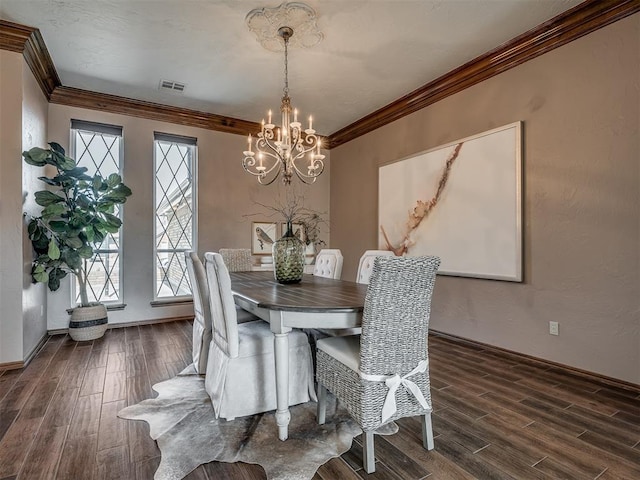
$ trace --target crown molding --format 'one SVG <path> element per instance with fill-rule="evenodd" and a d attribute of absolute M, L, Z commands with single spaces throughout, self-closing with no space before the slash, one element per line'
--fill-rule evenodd
<path fill-rule="evenodd" d="M 236 134 L 246 135 L 250 132 L 255 132 L 261 128 L 260 123 L 252 122 L 225 116 L 178 107 L 169 106 L 150 102 L 74 88 L 62 86 L 54 89 L 49 102 L 53 103 L 137 117 L 183 125 Z"/>
<path fill-rule="evenodd" d="M 592 32 L 640 11 L 640 0 L 588 0 L 583 3 L 465 64 L 323 139 L 324 148 L 334 148 L 428 106 L 434 103 Z M 54 103 L 115 113 L 224 132 L 245 135 L 261 128 L 259 123 L 214 114 L 62 86 L 46 46 L 38 29 L 13 23 L 0 19 L 0 49 L 22 53 L 47 99 Z"/>
<path fill-rule="evenodd" d="M 50 99 L 52 93 L 55 88 L 61 86 L 61 82 L 43 39 L 38 29 L 13 23 L 0 19 L 0 49 L 21 53 L 33 73 L 36 80 L 47 99 Z"/>
<path fill-rule="evenodd" d="M 565 12 L 469 62 L 368 115 L 329 136 L 329 148 L 334 148 L 428 106 L 498 74 L 508 70 L 592 32 L 640 11 L 640 0 L 588 0 L 583 3 Z"/>

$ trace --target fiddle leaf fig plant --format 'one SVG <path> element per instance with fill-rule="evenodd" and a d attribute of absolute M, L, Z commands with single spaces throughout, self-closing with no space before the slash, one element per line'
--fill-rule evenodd
<path fill-rule="evenodd" d="M 111 174 L 106 179 L 98 175 L 88 176 L 86 167 L 78 167 L 75 160 L 67 156 L 62 146 L 52 141 L 47 149 L 36 147 L 22 153 L 25 162 L 36 167 L 50 166 L 55 168 L 55 175 L 37 177 L 50 188 L 35 193 L 35 202 L 43 208 L 39 216 L 26 215 L 29 220 L 27 229 L 35 254 L 31 272 L 33 281 L 46 283 L 51 291 L 56 291 L 60 286 L 60 281 L 70 273 L 78 278 L 81 307 L 90 306 L 87 291 L 87 275 L 88 261 L 108 234 L 118 232 L 122 222 L 115 214 L 115 205 L 124 204 L 132 192 L 123 182 L 119 174 Z"/>

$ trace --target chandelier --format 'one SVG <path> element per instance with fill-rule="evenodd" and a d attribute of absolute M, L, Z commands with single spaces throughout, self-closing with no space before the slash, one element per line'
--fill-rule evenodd
<path fill-rule="evenodd" d="M 272 111 L 268 112 L 267 122 L 263 119 L 261 123 L 261 129 L 254 140 L 250 133 L 248 137 L 248 149 L 244 151 L 243 168 L 249 173 L 257 177 L 259 183 L 265 185 L 272 184 L 282 173 L 282 180 L 285 185 L 289 185 L 294 174 L 305 183 L 312 184 L 324 171 L 324 156 L 321 152 L 321 141 L 313 127 L 313 118 L 308 116 L 308 127 L 304 130 L 302 123 L 298 121 L 298 109 L 292 109 L 288 83 L 288 51 L 289 41 L 294 33 L 293 28 L 286 26 L 281 26 L 277 32 L 284 42 L 284 86 L 280 110 L 282 123 L 278 126 L 272 123 Z"/>

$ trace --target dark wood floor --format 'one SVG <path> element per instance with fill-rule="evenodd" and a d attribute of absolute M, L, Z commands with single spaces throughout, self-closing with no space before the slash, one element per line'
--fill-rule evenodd
<path fill-rule="evenodd" d="M 427 452 L 421 448 L 420 422 L 416 419 L 401 420 L 398 435 L 376 438 L 377 472 L 368 476 L 361 468 L 361 448 L 358 438 L 349 452 L 324 464 L 314 478 L 320 480 L 372 478 L 401 480 L 434 479 L 640 479 L 640 392 L 525 359 L 432 335 L 430 345 L 435 451 Z M 159 461 L 159 450 L 149 437 L 146 423 L 118 419 L 116 413 L 123 407 L 154 396 L 150 385 L 172 377 L 189 362 L 191 325 L 187 322 L 169 323 L 109 330 L 103 339 L 92 342 L 75 343 L 66 336 L 52 336 L 34 360 L 23 370 L 0 372 L 0 479 L 151 479 Z M 264 471 L 257 465 L 213 463 L 199 467 L 188 479 L 264 479 Z"/>

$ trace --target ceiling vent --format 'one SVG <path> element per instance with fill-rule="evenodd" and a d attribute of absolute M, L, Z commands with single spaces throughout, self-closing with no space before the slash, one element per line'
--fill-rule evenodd
<path fill-rule="evenodd" d="M 168 91 L 174 93 L 181 94 L 184 92 L 186 85 L 182 83 L 171 81 L 161 80 L 159 86 L 159 91 Z"/>

